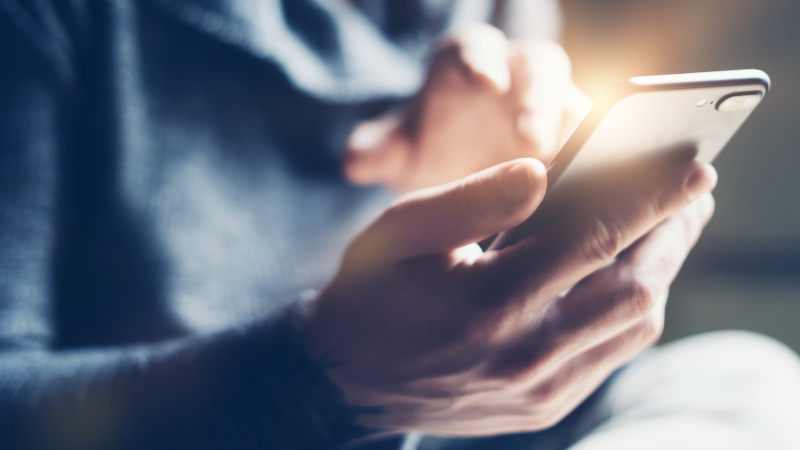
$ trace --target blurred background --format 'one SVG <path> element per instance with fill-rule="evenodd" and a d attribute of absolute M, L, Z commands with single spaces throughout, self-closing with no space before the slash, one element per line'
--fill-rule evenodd
<path fill-rule="evenodd" d="M 773 85 L 767 97 L 714 163 L 721 177 L 715 195 L 718 204 L 715 216 L 672 287 L 663 342 L 705 331 L 721 329 L 747 329 L 774 336 L 800 352 L 800 145 L 800 0 L 561 0 L 564 15 L 563 44 L 572 58 L 575 82 L 595 99 L 608 85 L 630 76 L 750 68 L 764 69 L 771 77 Z"/>

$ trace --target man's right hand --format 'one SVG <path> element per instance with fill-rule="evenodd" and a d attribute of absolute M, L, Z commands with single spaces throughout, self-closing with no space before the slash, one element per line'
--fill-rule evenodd
<path fill-rule="evenodd" d="M 350 245 L 337 277 L 311 302 L 306 323 L 306 345 L 313 357 L 328 362 L 327 376 L 342 389 L 349 405 L 383 407 L 380 413 L 359 416 L 359 423 L 373 427 L 454 435 L 485 435 L 536 430 L 552 426 L 588 396 L 610 373 L 659 338 L 668 287 L 713 211 L 712 189 L 717 179 L 712 167 L 691 162 L 667 167 L 644 183 L 539 232 L 517 244 L 498 251 L 482 252 L 475 242 L 519 224 L 536 209 L 545 191 L 545 167 L 535 159 L 520 159 L 496 166 L 444 186 L 415 191 L 399 199 Z"/>

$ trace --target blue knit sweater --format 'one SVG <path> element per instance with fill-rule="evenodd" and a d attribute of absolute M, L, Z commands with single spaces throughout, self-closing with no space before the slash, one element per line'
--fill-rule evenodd
<path fill-rule="evenodd" d="M 448 1 L 203 0 L 0 0 L 0 449 L 305 449 L 334 447 L 362 431 L 352 426 L 353 411 L 344 405 L 319 366 L 303 353 L 299 317 L 303 292 L 321 287 L 333 274 L 349 238 L 387 204 L 389 195 L 378 190 L 349 187 L 338 174 L 338 152 L 354 121 L 379 113 L 417 90 L 431 42 L 452 24 Z"/>

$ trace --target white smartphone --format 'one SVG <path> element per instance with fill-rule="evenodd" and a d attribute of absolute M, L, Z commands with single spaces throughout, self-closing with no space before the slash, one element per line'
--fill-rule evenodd
<path fill-rule="evenodd" d="M 758 105 L 770 87 L 770 79 L 765 72 L 754 69 L 637 77 L 617 83 L 601 96 L 549 166 L 547 192 L 539 208 L 522 224 L 498 235 L 489 249 L 497 249 L 512 245 L 592 201 L 608 191 L 675 161 L 693 159 L 703 162 L 711 162 Z"/>

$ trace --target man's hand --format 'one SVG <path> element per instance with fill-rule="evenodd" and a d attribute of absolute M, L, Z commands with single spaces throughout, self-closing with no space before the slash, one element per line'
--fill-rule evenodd
<path fill-rule="evenodd" d="M 717 179 L 712 167 L 691 162 L 668 167 L 639 186 L 543 230 L 517 244 L 498 251 L 484 252 L 474 243 L 517 224 L 530 215 L 540 202 L 546 186 L 545 166 L 535 159 L 520 159 L 493 167 L 450 184 L 414 192 L 398 200 L 351 244 L 336 279 L 309 305 L 306 344 L 312 356 L 329 363 L 327 374 L 343 390 L 350 405 L 383 407 L 382 413 L 360 415 L 360 424 L 388 429 L 413 430 L 452 435 L 483 435 L 543 429 L 554 424 L 588 396 L 613 370 L 656 341 L 661 331 L 667 288 L 713 211 L 713 199 L 709 193 Z"/>
<path fill-rule="evenodd" d="M 523 157 L 533 157 L 548 163 L 588 110 L 591 103 L 571 81 L 570 62 L 565 52 L 555 43 L 542 40 L 508 42 L 502 32 L 486 24 L 464 30 L 444 41 L 433 58 L 424 88 L 403 110 L 357 126 L 350 137 L 343 162 L 344 171 L 349 180 L 358 184 L 380 183 L 402 191 L 434 186 L 455 180 L 502 162 Z"/>

